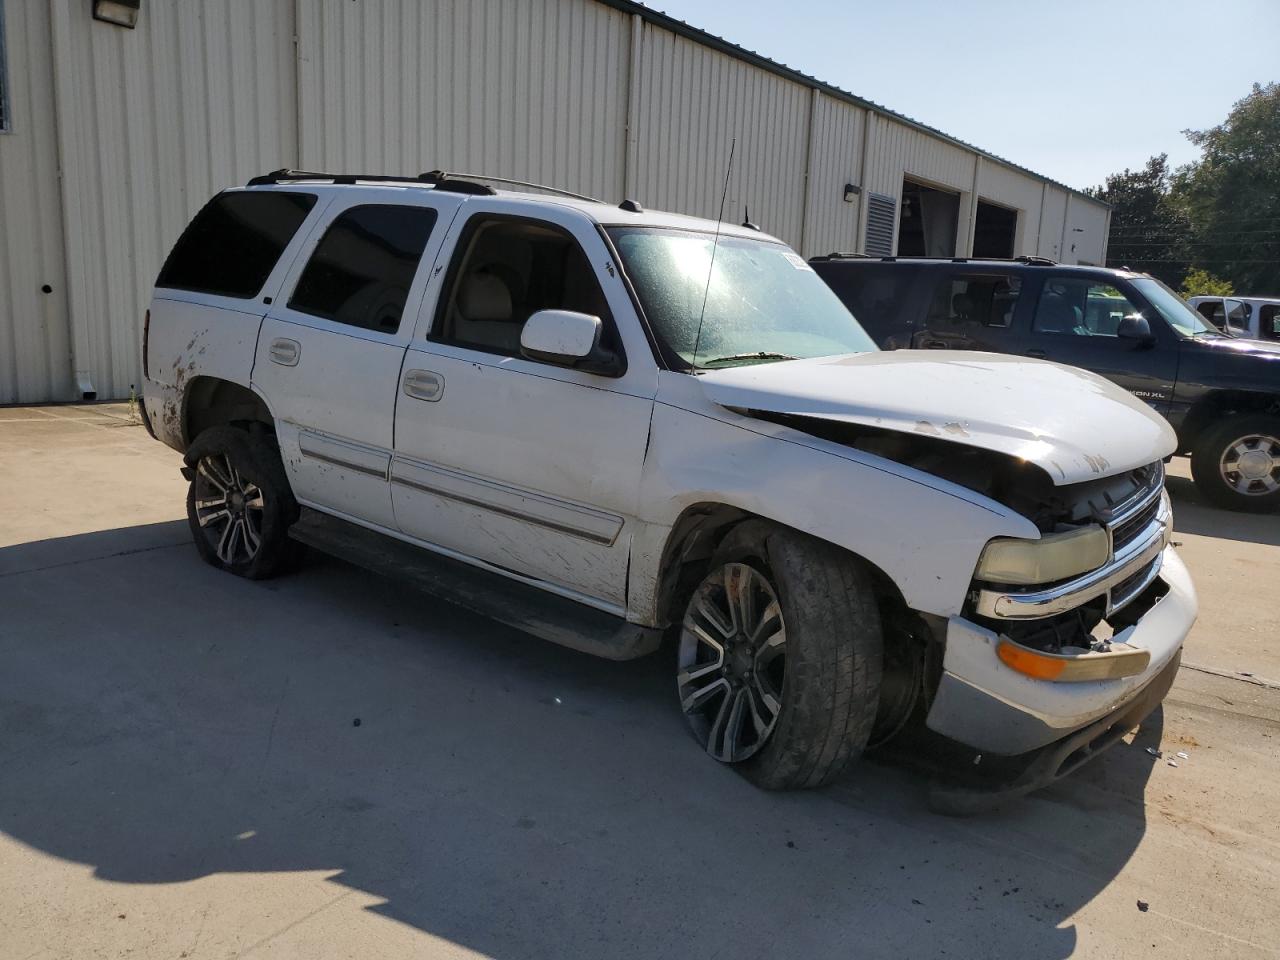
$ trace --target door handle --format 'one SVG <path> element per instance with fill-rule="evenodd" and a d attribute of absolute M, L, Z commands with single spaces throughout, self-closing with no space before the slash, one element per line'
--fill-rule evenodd
<path fill-rule="evenodd" d="M 270 361 L 285 366 L 295 366 L 300 360 L 300 345 L 297 341 L 285 338 L 276 338 L 271 342 L 269 350 Z"/>
<path fill-rule="evenodd" d="M 1030 349 L 1026 351 L 1026 355 L 1032 358 L 1043 359 L 1047 356 L 1045 351 L 1040 349 Z"/>
<path fill-rule="evenodd" d="M 444 388 L 444 379 L 439 375 L 426 370 L 413 369 L 406 371 L 403 380 L 403 392 L 409 397 L 430 402 L 441 400 Z"/>

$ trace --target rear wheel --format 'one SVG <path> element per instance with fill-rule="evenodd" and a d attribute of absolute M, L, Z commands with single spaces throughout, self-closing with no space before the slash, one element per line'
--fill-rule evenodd
<path fill-rule="evenodd" d="M 278 573 L 296 554 L 286 530 L 296 517 L 298 508 L 287 483 L 277 450 L 269 440 L 226 425 L 207 429 L 199 435 L 186 454 L 186 462 L 194 471 L 187 497 L 188 520 L 199 554 L 209 564 L 250 579 L 263 579 Z"/>
<path fill-rule="evenodd" d="M 1267 414 L 1249 414 L 1230 419 L 1207 430 L 1197 442 L 1192 454 L 1192 473 L 1198 488 L 1209 501 L 1228 509 L 1251 512 L 1268 512 L 1280 509 L 1280 417 Z"/>
<path fill-rule="evenodd" d="M 858 561 L 826 543 L 765 523 L 752 521 L 730 532 L 690 599 L 682 622 L 677 682 L 680 701 L 693 734 L 712 757 L 735 766 L 757 785 L 771 789 L 813 787 L 832 782 L 865 748 L 878 708 L 882 650 L 880 619 L 869 577 Z"/>

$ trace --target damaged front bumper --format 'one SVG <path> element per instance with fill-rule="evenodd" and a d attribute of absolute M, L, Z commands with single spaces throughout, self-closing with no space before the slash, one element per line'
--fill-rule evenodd
<path fill-rule="evenodd" d="M 999 634 L 961 617 L 952 617 L 947 624 L 943 671 L 925 722 L 930 729 L 979 751 L 999 756 L 1021 755 L 1047 746 L 1114 716 L 1128 718 L 1130 706 L 1174 663 L 1174 671 L 1184 639 L 1197 618 L 1197 598 L 1188 573 L 1171 546 L 1163 549 L 1158 575 L 1168 589 L 1137 622 L 1116 635 L 1113 642 L 1148 652 L 1150 659 L 1145 670 L 1132 676 L 1077 682 L 1036 679 L 1013 670 L 998 658 Z M 1158 699 L 1146 709 L 1155 709 Z"/>

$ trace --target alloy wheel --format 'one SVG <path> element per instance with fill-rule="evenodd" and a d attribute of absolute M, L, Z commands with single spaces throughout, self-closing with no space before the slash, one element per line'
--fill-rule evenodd
<path fill-rule="evenodd" d="M 241 476 L 225 455 L 215 454 L 201 458 L 196 469 L 194 505 L 200 528 L 221 562 L 228 565 L 251 562 L 260 550 L 265 503 L 261 489 Z"/>
<path fill-rule="evenodd" d="M 1219 466 L 1223 481 L 1237 493 L 1248 496 L 1260 496 L 1273 493 L 1280 489 L 1280 439 L 1268 435 L 1252 434 L 1238 439 L 1226 447 L 1220 459 Z"/>
<path fill-rule="evenodd" d="M 728 563 L 708 575 L 694 592 L 682 624 L 677 681 L 682 708 L 694 732 L 708 753 L 722 762 L 738 762 L 749 758 L 764 745 L 777 723 L 782 708 L 786 655 L 786 631 L 777 592 L 764 574 L 745 563 Z"/>

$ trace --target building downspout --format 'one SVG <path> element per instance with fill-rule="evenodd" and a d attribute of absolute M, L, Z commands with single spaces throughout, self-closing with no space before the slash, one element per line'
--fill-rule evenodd
<path fill-rule="evenodd" d="M 868 165 L 870 145 L 872 139 L 874 114 L 870 109 L 865 109 L 859 175 L 859 183 L 861 190 L 858 199 L 856 218 L 854 252 L 861 254 L 866 254 L 866 230 L 868 201 L 870 185 L 868 181 Z"/>
<path fill-rule="evenodd" d="M 632 14 L 632 22 L 626 115 L 624 133 L 623 170 L 623 198 L 637 200 L 638 127 L 640 103 L 641 64 L 644 22 L 640 14 Z"/>
<path fill-rule="evenodd" d="M 809 211 L 811 201 L 812 163 L 814 151 L 813 142 L 816 135 L 816 125 L 818 104 L 821 94 L 817 87 L 811 89 L 810 106 L 808 116 L 808 131 L 806 139 L 803 191 L 799 237 L 801 255 L 807 257 L 815 254 L 810 248 L 808 233 Z"/>

